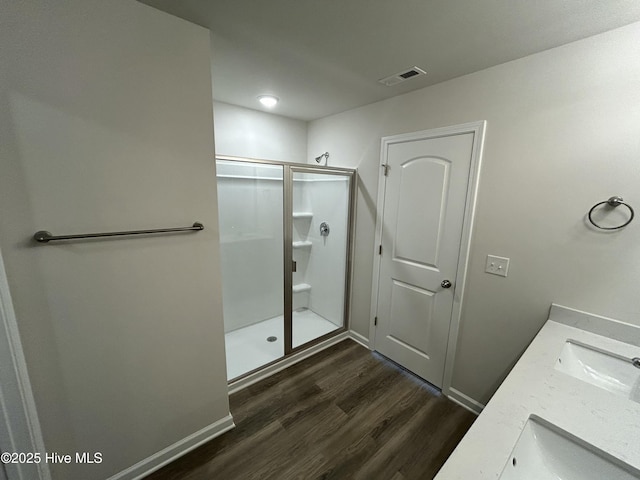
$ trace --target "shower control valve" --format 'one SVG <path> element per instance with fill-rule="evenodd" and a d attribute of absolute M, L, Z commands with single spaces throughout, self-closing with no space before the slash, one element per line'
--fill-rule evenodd
<path fill-rule="evenodd" d="M 330 232 L 330 228 L 329 226 L 326 222 L 322 222 L 320 226 L 320 235 L 323 236 L 328 236 Z"/>

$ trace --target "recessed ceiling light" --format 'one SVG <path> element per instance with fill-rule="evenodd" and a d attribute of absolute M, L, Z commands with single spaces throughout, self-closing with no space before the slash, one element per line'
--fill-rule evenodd
<path fill-rule="evenodd" d="M 261 95 L 257 97 L 261 104 L 264 106 L 268 108 L 273 108 L 279 101 L 278 97 L 276 97 L 272 95 Z"/>

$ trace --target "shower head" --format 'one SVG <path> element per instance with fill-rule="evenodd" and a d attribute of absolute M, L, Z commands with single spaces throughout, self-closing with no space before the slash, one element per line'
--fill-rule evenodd
<path fill-rule="evenodd" d="M 328 163 L 329 153 L 330 152 L 326 152 L 317 157 L 315 157 L 315 161 L 318 163 L 320 163 L 323 157 L 326 159 L 324 164 Z"/>

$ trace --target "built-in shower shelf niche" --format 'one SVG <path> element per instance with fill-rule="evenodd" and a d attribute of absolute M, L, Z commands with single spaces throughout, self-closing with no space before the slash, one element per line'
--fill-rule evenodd
<path fill-rule="evenodd" d="M 295 241 L 292 243 L 292 247 L 295 249 L 309 248 L 312 246 L 312 242 L 310 241 Z"/>
<path fill-rule="evenodd" d="M 310 219 L 313 217 L 313 213 L 311 212 L 293 212 L 292 216 L 293 216 L 294 219 Z"/>
<path fill-rule="evenodd" d="M 292 290 L 293 293 L 298 293 L 307 292 L 311 290 L 311 285 L 304 283 L 299 283 L 301 284 L 297 284 L 293 285 Z"/>

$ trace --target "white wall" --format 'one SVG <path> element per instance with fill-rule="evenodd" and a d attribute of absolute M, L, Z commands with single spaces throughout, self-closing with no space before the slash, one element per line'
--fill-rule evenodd
<path fill-rule="evenodd" d="M 307 152 L 307 122 L 215 101 L 214 105 L 216 154 L 249 158 L 305 163 Z"/>
<path fill-rule="evenodd" d="M 69 480 L 108 477 L 228 415 L 228 404 L 223 336 L 217 221 L 208 31 L 131 0 L 72 0 L 19 2 L 0 0 L 0 165 L 0 242 L 47 451 L 61 453 L 102 452 L 104 462 L 96 465 L 52 465 L 54 479 Z M 156 237 L 35 245 L 30 236 L 44 228 L 58 234 L 190 225 L 197 220 L 207 227 L 202 233 Z"/>
<path fill-rule="evenodd" d="M 551 301 L 640 325 L 640 296 L 636 293 L 640 278 L 640 219 L 621 232 L 610 234 L 595 231 L 585 223 L 586 213 L 593 204 L 619 194 L 640 210 L 640 135 L 640 24 L 636 23 L 616 30 L 397 97 L 309 123 L 309 153 L 329 149 L 333 165 L 358 168 L 361 181 L 358 196 L 352 328 L 365 336 L 369 333 L 369 313 L 380 140 L 383 136 L 487 119 L 488 123 L 468 281 L 452 387 L 480 402 L 486 402 L 547 317 Z M 488 253 L 512 258 L 508 278 L 484 274 L 484 262 Z"/>

